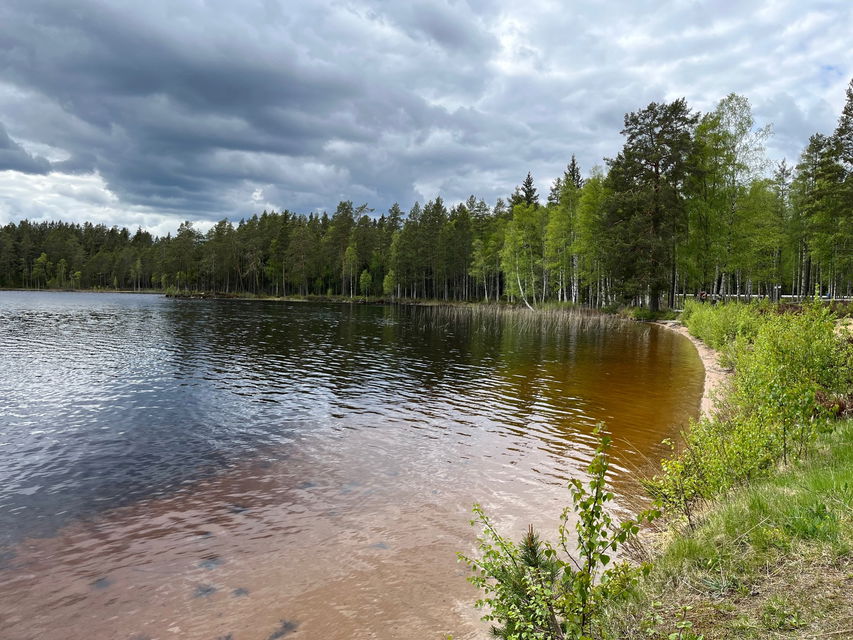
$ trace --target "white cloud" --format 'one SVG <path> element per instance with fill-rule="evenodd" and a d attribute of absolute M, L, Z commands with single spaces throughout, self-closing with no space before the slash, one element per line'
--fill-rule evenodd
<path fill-rule="evenodd" d="M 845 88 L 853 72 L 853 5 L 846 0 L 807 1 L 717 0 L 590 2 L 569 6 L 552 0 L 446 0 L 389 3 L 367 0 L 294 3 L 266 0 L 209 6 L 160 0 L 131 4 L 115 1 L 8 0 L 0 8 L 0 75 L 0 122 L 8 133 L 9 164 L 35 173 L 50 165 L 58 172 L 43 176 L 0 171 L 0 222 L 19 218 L 87 220 L 173 231 L 181 220 L 237 219 L 265 209 L 332 210 L 339 199 L 366 200 L 380 212 L 397 200 L 404 206 L 439 195 L 452 202 L 474 194 L 490 201 L 509 194 L 530 169 L 543 196 L 574 152 L 585 171 L 618 152 L 623 115 L 653 102 L 685 96 L 692 107 L 707 111 L 731 91 L 750 98 L 759 126 L 773 120 L 777 134 L 767 145 L 770 155 L 794 161 L 812 133 L 831 131 L 842 106 Z"/>
<path fill-rule="evenodd" d="M 0 222 L 17 222 L 24 219 L 36 222 L 58 220 L 88 222 L 132 229 L 141 227 L 159 235 L 175 232 L 178 223 L 176 215 L 159 213 L 147 207 L 131 206 L 121 203 L 119 198 L 109 189 L 100 174 L 77 175 L 54 173 L 43 175 L 28 174 L 15 171 L 0 172 Z M 210 224 L 203 220 L 197 220 L 198 226 L 203 232 Z"/>

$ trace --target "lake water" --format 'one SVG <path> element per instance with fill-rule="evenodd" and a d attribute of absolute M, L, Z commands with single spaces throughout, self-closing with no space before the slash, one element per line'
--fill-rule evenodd
<path fill-rule="evenodd" d="M 433 308 L 238 301 L 173 300 L 151 295 L 0 292 L 0 636 L 6 640 L 58 637 L 68 640 L 191 638 L 245 640 L 286 638 L 480 638 L 484 629 L 471 605 L 476 595 L 454 553 L 472 551 L 477 532 L 469 525 L 471 503 L 480 501 L 504 531 L 520 533 L 530 521 L 550 532 L 569 497 L 565 480 L 582 476 L 595 446 L 592 428 L 602 420 L 614 440 L 612 480 L 617 511 L 642 504 L 636 475 L 665 451 L 660 443 L 698 413 L 704 369 L 688 340 L 655 326 L 591 319 L 560 322 L 541 316 Z"/>

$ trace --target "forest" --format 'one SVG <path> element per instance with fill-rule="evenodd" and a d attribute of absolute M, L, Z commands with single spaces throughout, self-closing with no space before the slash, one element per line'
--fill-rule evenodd
<path fill-rule="evenodd" d="M 185 221 L 173 236 L 155 237 L 144 230 L 60 222 L 17 222 L 0 227 L 0 288 L 33 288 L 209 291 L 230 294 L 369 296 L 456 301 L 507 301 L 534 306 L 547 302 L 571 302 L 599 308 L 627 304 L 657 308 L 676 306 L 678 296 L 705 293 L 714 297 L 849 296 L 853 293 L 853 80 L 834 132 L 812 134 L 796 165 L 770 162 L 764 148 L 772 127 L 757 128 L 748 98 L 730 93 L 707 114 L 692 110 L 684 99 L 650 105 L 625 116 L 621 151 L 584 175 L 573 155 L 564 172 L 541 195 L 530 172 L 510 196 L 491 205 L 474 196 L 450 207 L 439 197 L 405 211 L 396 203 L 380 215 L 367 205 L 344 201 L 330 214 L 265 211 L 235 224 L 224 218 L 204 234 Z"/>

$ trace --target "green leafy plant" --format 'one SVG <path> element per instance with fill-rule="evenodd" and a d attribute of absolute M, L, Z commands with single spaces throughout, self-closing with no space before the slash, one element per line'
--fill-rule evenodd
<path fill-rule="evenodd" d="M 688 612 L 693 608 L 690 606 L 682 606 L 679 618 L 675 625 L 677 631 L 673 632 L 668 635 L 668 640 L 704 640 L 704 635 L 697 635 L 693 630 L 693 623 L 687 617 Z"/>
<path fill-rule="evenodd" d="M 723 410 L 692 423 L 680 447 L 662 462 L 661 473 L 643 483 L 664 510 L 684 516 L 690 528 L 694 527 L 695 504 L 770 471 L 779 460 L 785 463 L 803 457 L 818 433 L 832 428 L 832 418 L 841 414 L 839 402 L 853 391 L 853 346 L 837 335 L 831 310 L 817 303 L 809 303 L 791 314 L 767 305 L 688 305 L 685 311 L 687 325 L 692 332 L 728 355 L 734 374 Z"/>
<path fill-rule="evenodd" d="M 766 603 L 763 609 L 761 619 L 763 626 L 768 629 L 775 630 L 793 630 L 803 626 L 804 622 L 802 614 L 797 607 L 792 604 L 786 598 L 779 596 L 775 596 Z"/>
<path fill-rule="evenodd" d="M 609 437 L 603 436 L 588 469 L 590 479 L 586 486 L 577 478 L 569 482 L 572 504 L 561 515 L 556 545 L 542 540 L 532 526 L 518 544 L 500 534 L 480 506 L 475 504 L 472 525 L 482 526 L 478 557 L 458 556 L 475 572 L 468 580 L 484 591 L 485 595 L 476 605 L 487 610 L 482 619 L 491 622 L 494 635 L 507 640 L 525 639 L 552 640 L 590 640 L 595 638 L 596 621 L 604 607 L 624 596 L 649 569 L 647 565 L 637 567 L 625 562 L 612 562 L 612 555 L 632 536 L 636 535 L 643 522 L 650 522 L 660 514 L 654 510 L 643 511 L 634 518 L 615 524 L 607 508 L 614 495 L 607 490 L 605 480 L 608 464 Z M 575 553 L 569 551 L 572 530 L 576 534 Z M 570 525 L 571 515 L 577 516 L 574 526 Z"/>

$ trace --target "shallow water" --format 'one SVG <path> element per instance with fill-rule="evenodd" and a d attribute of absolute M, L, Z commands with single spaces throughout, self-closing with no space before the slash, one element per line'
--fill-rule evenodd
<path fill-rule="evenodd" d="M 591 321 L 538 326 L 535 320 L 438 309 L 232 301 L 180 301 L 144 295 L 0 292 L 0 623 L 8 640 L 61 636 L 68 639 L 155 638 L 398 638 L 479 637 L 483 629 L 470 605 L 476 595 L 454 553 L 471 550 L 476 533 L 468 524 L 471 503 L 480 501 L 505 530 L 519 532 L 530 522 L 549 529 L 568 498 L 565 479 L 580 476 L 594 449 L 593 426 L 603 420 L 614 439 L 612 475 L 619 510 L 642 503 L 636 483 L 637 471 L 662 454 L 661 441 L 696 415 L 703 382 L 702 365 L 688 340 L 650 325 Z"/>

